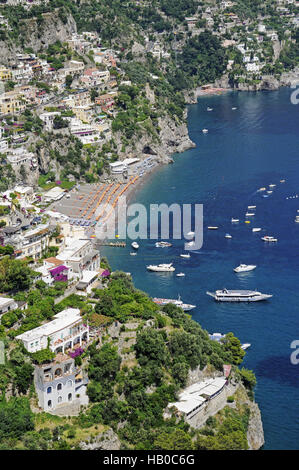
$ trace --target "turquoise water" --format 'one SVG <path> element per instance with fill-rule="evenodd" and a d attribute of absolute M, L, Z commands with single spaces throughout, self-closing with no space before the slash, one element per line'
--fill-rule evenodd
<path fill-rule="evenodd" d="M 230 93 L 220 96 L 200 98 L 198 104 L 189 106 L 188 125 L 191 139 L 197 144 L 196 148 L 174 156 L 175 163 L 164 167 L 153 174 L 132 202 L 140 202 L 147 206 L 151 203 L 202 203 L 204 207 L 204 242 L 201 250 L 191 253 L 191 259 L 185 260 L 178 255 L 183 251 L 183 241 L 174 240 L 172 248 L 158 249 L 151 240 L 140 240 L 140 248 L 136 257 L 128 255 L 131 250 L 129 239 L 126 248 L 107 248 L 104 252 L 113 268 L 131 272 L 136 286 L 153 296 L 176 297 L 180 293 L 183 301 L 198 305 L 191 315 L 208 331 L 225 333 L 231 330 L 243 342 L 251 343 L 244 360 L 244 366 L 255 371 L 258 382 L 255 395 L 261 410 L 265 435 L 265 449 L 299 449 L 298 379 L 299 365 L 291 365 L 290 358 L 292 341 L 299 338 L 299 291 L 298 287 L 299 259 L 299 224 L 294 223 L 299 201 L 299 176 L 299 105 L 291 105 L 289 88 L 273 92 L 245 93 Z M 218 303 L 206 295 L 206 291 L 223 288 L 257 289 L 274 295 L 269 301 L 242 305 Z M 146 265 L 173 261 L 177 272 L 183 271 L 186 277 L 178 278 L 173 274 L 146 272 Z M 235 274 L 232 269 L 241 263 L 256 264 L 257 270 L 246 274 Z M 247 205 L 257 205 L 254 223 L 244 224 Z M 269 245 L 260 240 L 262 235 L 272 235 L 279 239 L 277 244 Z M 266 198 L 257 189 L 276 183 L 272 193 Z M 207 225 L 218 225 L 220 230 L 213 231 L 207 230 Z M 240 224 L 232 225 L 230 221 L 233 216 L 240 219 Z M 263 232 L 252 233 L 251 227 L 263 227 Z M 204 128 L 210 129 L 206 136 L 200 131 Z M 234 237 L 230 240 L 224 238 L 226 232 Z M 213 112 L 207 112 L 207 106 L 213 107 Z"/>

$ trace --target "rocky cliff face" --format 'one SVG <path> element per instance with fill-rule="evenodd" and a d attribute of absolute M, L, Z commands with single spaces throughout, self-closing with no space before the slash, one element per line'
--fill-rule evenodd
<path fill-rule="evenodd" d="M 101 434 L 100 434 L 91 440 L 91 439 L 87 442 L 80 442 L 79 446 L 81 450 L 120 450 L 121 444 L 117 436 L 112 429 L 110 429 L 105 432 Z"/>
<path fill-rule="evenodd" d="M 263 426 L 260 411 L 257 403 L 248 401 L 248 405 L 250 409 L 250 415 L 248 428 L 247 437 L 249 448 L 249 450 L 259 450 L 263 446 L 265 441 L 264 438 Z"/>
<path fill-rule="evenodd" d="M 16 54 L 23 52 L 23 44 L 28 48 L 32 48 L 34 52 L 38 52 L 40 50 L 45 48 L 59 40 L 59 41 L 64 42 L 71 37 L 71 33 L 76 33 L 77 29 L 74 18 L 70 15 L 65 19 L 65 23 L 60 17 L 58 11 L 42 14 L 42 21 L 39 21 L 35 18 L 25 19 L 20 22 L 19 27 L 20 35 L 19 33 L 20 43 L 16 44 L 11 41 L 0 41 L 0 64 L 8 65 L 14 62 Z"/>

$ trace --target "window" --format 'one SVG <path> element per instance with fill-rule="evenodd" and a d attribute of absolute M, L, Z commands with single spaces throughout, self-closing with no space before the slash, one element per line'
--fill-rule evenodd
<path fill-rule="evenodd" d="M 67 383 L 67 387 L 69 388 L 72 387 L 72 380 L 69 380 Z"/>
<path fill-rule="evenodd" d="M 72 401 L 72 395 L 70 392 L 68 395 L 68 400 L 69 402 Z"/>
<path fill-rule="evenodd" d="M 62 385 L 60 382 L 57 386 L 57 390 L 62 390 Z"/>
<path fill-rule="evenodd" d="M 48 407 L 51 408 L 52 406 L 52 402 L 50 399 L 48 402 Z"/>
<path fill-rule="evenodd" d="M 60 395 L 58 398 L 58 403 L 61 403 L 62 402 L 62 398 Z"/>
<path fill-rule="evenodd" d="M 48 387 L 47 390 L 47 394 L 53 393 L 52 392 L 52 387 Z"/>

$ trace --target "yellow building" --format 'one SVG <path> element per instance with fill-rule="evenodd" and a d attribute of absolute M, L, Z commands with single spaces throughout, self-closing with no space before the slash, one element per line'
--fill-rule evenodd
<path fill-rule="evenodd" d="M 26 101 L 23 96 L 18 93 L 17 94 L 14 90 L 9 92 L 3 93 L 0 97 L 0 113 L 3 114 L 12 114 L 21 112 L 25 110 L 26 108 Z"/>
<path fill-rule="evenodd" d="M 3 81 L 11 80 L 12 76 L 11 70 L 5 67 L 0 67 L 0 80 Z"/>

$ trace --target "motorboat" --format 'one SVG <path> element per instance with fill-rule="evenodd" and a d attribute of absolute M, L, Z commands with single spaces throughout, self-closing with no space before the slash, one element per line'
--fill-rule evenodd
<path fill-rule="evenodd" d="M 191 231 L 187 233 L 188 238 L 189 237 L 193 237 L 195 234 L 195 232 Z"/>
<path fill-rule="evenodd" d="M 280 180 L 280 183 L 285 183 L 285 181 L 287 180 L 284 179 Z"/>
<path fill-rule="evenodd" d="M 233 223 L 238 223 L 239 221 L 240 220 L 236 218 L 232 218 L 231 221 Z"/>
<path fill-rule="evenodd" d="M 202 133 L 206 133 L 204 134 L 208 133 L 208 129 L 202 129 Z"/>
<path fill-rule="evenodd" d="M 249 348 L 251 345 L 250 343 L 245 343 L 241 345 L 241 349 L 245 350 Z"/>
<path fill-rule="evenodd" d="M 279 239 L 272 237 L 274 236 L 265 236 L 261 238 L 263 241 L 268 242 L 277 242 L 278 240 Z"/>
<path fill-rule="evenodd" d="M 138 249 L 139 248 L 139 244 L 138 243 L 134 241 L 135 242 L 132 242 L 131 246 L 133 247 L 131 248 Z"/>
<path fill-rule="evenodd" d="M 216 226 L 208 226 L 207 228 L 210 230 L 216 230 L 220 227 Z"/>
<path fill-rule="evenodd" d="M 259 188 L 258 192 L 259 191 L 266 191 L 266 187 L 263 187 Z"/>
<path fill-rule="evenodd" d="M 193 241 L 186 243 L 187 248 L 190 248 L 195 245 L 195 242 Z"/>
<path fill-rule="evenodd" d="M 221 290 L 217 290 L 214 292 L 205 292 L 212 297 L 217 301 L 226 302 L 253 302 L 270 299 L 273 296 L 269 294 L 264 294 L 258 291 L 242 290 L 233 290 L 223 289 Z"/>
<path fill-rule="evenodd" d="M 227 233 L 225 236 L 225 238 L 230 239 L 233 237 L 231 235 Z"/>
<path fill-rule="evenodd" d="M 259 228 L 255 227 L 257 228 L 252 228 L 252 232 L 258 232 L 262 230 L 263 229 Z"/>
<path fill-rule="evenodd" d="M 208 107 L 207 106 L 207 111 L 212 111 L 213 109 L 214 108 Z"/>
<path fill-rule="evenodd" d="M 232 110 L 236 110 L 238 108 L 236 107 L 232 107 Z"/>
<path fill-rule="evenodd" d="M 163 247 L 161 248 L 167 247 L 171 247 L 172 245 L 171 243 L 163 241 L 159 242 L 156 242 L 155 245 L 157 247 Z"/>
<path fill-rule="evenodd" d="M 136 256 L 138 254 L 135 252 L 130 252 L 131 257 L 132 256 Z"/>
<path fill-rule="evenodd" d="M 180 257 L 189 259 L 190 258 L 190 254 L 188 253 L 186 254 L 180 254 Z"/>
<path fill-rule="evenodd" d="M 272 190 L 268 190 L 267 193 L 268 194 L 272 194 L 274 192 Z"/>
<path fill-rule="evenodd" d="M 148 271 L 159 272 L 171 272 L 175 271 L 175 269 L 172 264 L 173 263 L 165 264 L 167 263 L 162 264 L 164 263 L 157 265 L 149 265 L 146 267 Z"/>
<path fill-rule="evenodd" d="M 255 216 L 255 213 L 246 212 L 248 213 L 245 214 L 246 216 L 247 217 Z"/>
<path fill-rule="evenodd" d="M 276 184 L 269 184 L 269 187 L 272 188 L 276 187 Z"/>
<path fill-rule="evenodd" d="M 183 277 L 186 275 L 184 273 L 180 272 L 181 273 L 177 273 L 176 276 L 179 277 Z"/>
<path fill-rule="evenodd" d="M 221 333 L 216 332 L 212 334 L 209 334 L 209 336 L 210 340 L 219 342 L 223 339 L 224 339 L 226 335 L 225 334 L 221 334 Z"/>
<path fill-rule="evenodd" d="M 234 271 L 238 273 L 242 272 L 246 272 L 254 270 L 256 267 L 256 265 L 252 265 L 240 264 L 238 267 L 234 268 Z"/>
<path fill-rule="evenodd" d="M 256 209 L 256 206 L 254 205 L 250 206 L 248 206 L 248 208 L 249 210 L 254 209 Z"/>
<path fill-rule="evenodd" d="M 168 304 L 172 304 L 183 309 L 185 311 L 189 311 L 195 308 L 196 306 L 197 305 L 188 304 L 184 303 L 181 299 L 179 295 L 178 298 L 179 299 L 171 299 L 157 298 L 153 298 L 153 302 L 154 302 L 158 305 L 163 306 Z"/>

